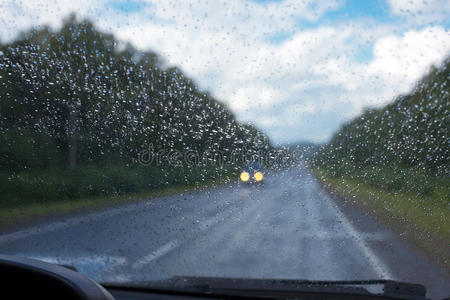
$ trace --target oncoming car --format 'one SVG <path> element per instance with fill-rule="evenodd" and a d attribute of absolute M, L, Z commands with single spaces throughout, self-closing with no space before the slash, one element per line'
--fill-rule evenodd
<path fill-rule="evenodd" d="M 264 172 L 263 172 L 260 164 L 258 163 L 250 163 L 245 166 L 245 167 L 243 171 L 241 172 L 239 177 L 241 182 L 246 183 L 262 183 L 264 178 Z"/>

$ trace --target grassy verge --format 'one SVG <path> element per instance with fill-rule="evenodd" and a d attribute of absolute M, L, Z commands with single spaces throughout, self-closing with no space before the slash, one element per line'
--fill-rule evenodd
<path fill-rule="evenodd" d="M 145 192 L 145 185 L 136 189 L 127 189 L 119 190 L 120 193 L 105 193 L 106 189 L 101 189 L 98 187 L 114 187 L 114 182 L 96 186 L 94 186 L 94 194 L 88 193 L 78 193 L 73 195 L 69 198 L 68 193 L 64 194 L 64 189 L 58 187 L 60 186 L 64 187 L 69 185 L 76 186 L 73 182 L 83 184 L 92 177 L 84 177 L 80 183 L 80 179 L 74 180 L 74 176 L 61 177 L 61 182 L 58 186 L 52 182 L 44 180 L 46 176 L 33 177 L 34 181 L 45 182 L 44 188 L 40 185 L 35 188 L 36 192 L 30 188 L 28 182 L 19 186 L 23 191 L 14 193 L 5 193 L 3 198 L 0 202 L 0 230 L 7 230 L 27 225 L 31 225 L 51 218 L 55 218 L 78 213 L 83 213 L 113 206 L 126 204 L 142 200 L 147 200 L 159 197 L 195 191 L 231 182 L 233 175 L 232 169 L 213 172 L 204 172 L 204 174 L 199 170 L 199 174 L 195 177 L 205 177 L 201 180 L 193 180 L 190 182 L 184 183 L 180 180 L 163 184 L 159 182 L 159 186 L 148 186 Z M 137 176 L 125 178 L 130 173 L 124 173 L 117 181 L 118 184 L 137 184 L 132 182 L 133 179 L 138 179 L 142 181 L 142 178 L 137 178 Z M 47 194 L 48 186 L 55 187 L 55 190 L 48 193 L 48 198 L 41 198 Z M 212 176 L 218 172 L 223 176 Z M 58 194 L 62 194 L 64 197 L 57 198 Z M 11 190 L 16 187 L 7 187 Z M 8 185 L 3 180 L 3 185 Z M 77 189 L 85 189 L 83 186 Z"/>
<path fill-rule="evenodd" d="M 448 201 L 442 201 L 442 197 L 446 196 L 437 192 L 432 195 L 438 199 L 425 199 L 417 194 L 397 191 L 395 192 L 386 190 L 346 177 L 333 177 L 323 170 L 316 168 L 311 168 L 316 177 L 330 190 L 342 198 L 351 203 L 370 212 L 380 221 L 385 224 L 396 232 L 401 236 L 425 251 L 431 257 L 440 264 L 450 271 L 450 253 L 449 249 L 450 239 L 450 210 Z M 446 193 L 445 186 L 441 193 Z"/>
<path fill-rule="evenodd" d="M 94 197 L 61 201 L 51 202 L 45 204 L 37 203 L 32 203 L 17 207 L 3 208 L 0 212 L 0 230 L 36 222 L 44 220 L 53 217 L 63 216 L 68 214 L 94 210 L 109 207 L 116 205 L 129 203 L 136 201 L 172 194 L 180 193 L 186 190 L 179 187 L 175 189 L 168 188 L 150 192 L 118 196 L 110 196 Z"/>

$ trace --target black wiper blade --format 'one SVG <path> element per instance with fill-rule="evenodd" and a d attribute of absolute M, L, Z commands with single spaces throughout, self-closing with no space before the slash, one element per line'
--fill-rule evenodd
<path fill-rule="evenodd" d="M 345 299 L 345 297 L 354 296 L 354 298 L 367 299 L 375 299 L 381 297 L 392 299 L 408 299 L 421 300 L 426 299 L 426 290 L 423 285 L 389 280 L 367 280 L 345 281 L 322 281 L 279 279 L 255 279 L 237 278 L 176 276 L 169 279 L 147 283 L 147 286 L 171 290 L 198 292 L 214 295 L 225 295 L 284 298 L 299 297 L 303 297 L 306 299 L 315 299 L 316 296 L 326 296 L 335 299 Z M 369 292 L 367 288 L 375 285 L 379 286 L 380 293 L 375 293 Z"/>

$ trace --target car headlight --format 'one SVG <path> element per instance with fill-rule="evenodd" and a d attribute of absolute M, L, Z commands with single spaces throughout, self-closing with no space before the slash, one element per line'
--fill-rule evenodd
<path fill-rule="evenodd" d="M 250 174 L 248 172 L 244 171 L 240 174 L 240 177 L 241 181 L 246 182 L 250 179 Z"/>
<path fill-rule="evenodd" d="M 264 176 L 262 172 L 258 171 L 254 173 L 254 179 L 258 182 L 262 181 Z"/>

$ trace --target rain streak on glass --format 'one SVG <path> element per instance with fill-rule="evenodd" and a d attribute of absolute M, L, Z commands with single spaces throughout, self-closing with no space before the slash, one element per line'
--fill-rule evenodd
<path fill-rule="evenodd" d="M 0 0 L 0 254 L 15 255 L 73 267 L 99 283 L 153 286 L 175 276 L 269 279 L 352 281 L 387 279 L 424 285 L 430 298 L 450 297 L 450 135 L 450 45 L 448 1 L 302 1 L 280 0 L 212 1 L 47 1 L 17 1 Z"/>

